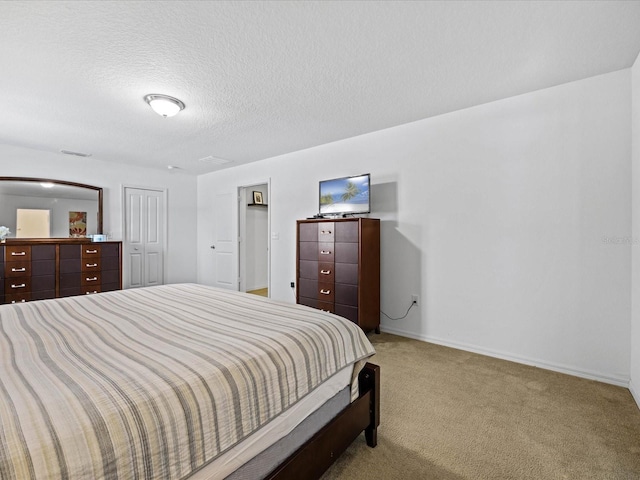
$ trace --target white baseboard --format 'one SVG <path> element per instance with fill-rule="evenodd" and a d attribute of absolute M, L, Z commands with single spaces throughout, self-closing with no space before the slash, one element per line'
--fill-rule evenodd
<path fill-rule="evenodd" d="M 630 381 L 629 384 L 629 389 L 639 409 L 640 409 L 640 391 L 636 390 L 634 385 L 632 381 Z"/>
<path fill-rule="evenodd" d="M 401 330 L 393 327 L 381 326 L 381 331 L 387 333 L 393 334 L 457 349 L 527 365 L 587 379 L 615 385 L 630 388 L 630 382 L 628 377 L 616 376 L 604 374 L 597 372 L 582 370 L 564 365 L 551 363 L 543 361 L 492 350 L 467 344 L 457 342 L 453 342 L 426 335 L 417 335 L 414 333 Z M 636 401 L 640 407 L 640 396 L 634 395 Z"/>

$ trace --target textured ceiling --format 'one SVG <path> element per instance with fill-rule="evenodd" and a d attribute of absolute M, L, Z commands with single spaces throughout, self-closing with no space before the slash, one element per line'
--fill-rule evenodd
<path fill-rule="evenodd" d="M 406 2 L 286 2 L 128 1 L 0 1 L 0 143 L 53 152 L 64 150 L 91 153 L 88 164 L 94 159 L 162 168 L 172 164 L 193 175 L 229 167 L 608 72 L 630 67 L 640 52 L 640 1 Z M 187 108 L 174 118 L 164 119 L 152 112 L 142 99 L 148 93 L 163 93 L 182 99 Z M 210 156 L 232 161 L 222 166 L 198 160 Z"/>

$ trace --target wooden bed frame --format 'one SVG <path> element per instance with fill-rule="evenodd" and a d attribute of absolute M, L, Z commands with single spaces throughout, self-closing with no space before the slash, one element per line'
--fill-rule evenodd
<path fill-rule="evenodd" d="M 359 397 L 347 407 L 265 478 L 269 480 L 280 480 L 319 479 L 322 475 L 360 434 L 364 429 L 367 445 L 374 448 L 377 444 L 377 428 L 380 422 L 380 367 L 371 363 L 367 363 L 359 375 Z"/>

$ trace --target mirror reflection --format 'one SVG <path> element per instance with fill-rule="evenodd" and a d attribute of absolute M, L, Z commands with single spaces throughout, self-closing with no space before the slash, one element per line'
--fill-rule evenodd
<path fill-rule="evenodd" d="M 11 231 L 10 238 L 79 238 L 102 233 L 102 188 L 55 180 L 0 177 L 0 226 L 7 226 Z"/>

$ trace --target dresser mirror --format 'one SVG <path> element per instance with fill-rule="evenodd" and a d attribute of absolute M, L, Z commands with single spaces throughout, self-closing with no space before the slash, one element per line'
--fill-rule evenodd
<path fill-rule="evenodd" d="M 15 177 L 0 177 L 0 226 L 8 227 L 12 233 L 6 238 L 81 238 L 103 233 L 102 209 L 103 197 L 102 188 L 84 184 L 50 179 Z"/>

